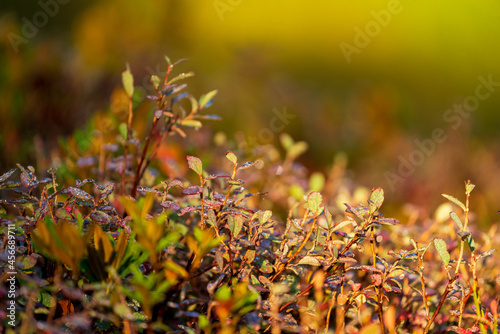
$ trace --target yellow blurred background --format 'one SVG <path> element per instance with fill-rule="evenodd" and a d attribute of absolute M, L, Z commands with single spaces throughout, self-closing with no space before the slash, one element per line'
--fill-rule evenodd
<path fill-rule="evenodd" d="M 347 154 L 349 175 L 356 183 L 370 187 L 381 186 L 386 188 L 388 201 L 412 202 L 433 207 L 442 202 L 440 193 L 461 193 L 466 178 L 478 185 L 476 208 L 488 222 L 496 220 L 500 202 L 499 154 L 500 94 L 500 3 L 496 1 L 367 1 L 359 2 L 274 0 L 154 1 L 108 0 L 79 2 L 67 0 L 42 0 L 38 2 L 1 2 L 0 7 L 0 32 L 3 38 L 0 48 L 0 171 L 8 170 L 17 162 L 34 164 L 37 160 L 50 159 L 59 136 L 68 136 L 96 111 L 109 109 L 113 90 L 120 86 L 121 74 L 128 62 L 138 85 L 147 91 L 149 77 L 166 69 L 164 54 L 172 59 L 189 58 L 180 68 L 197 73 L 188 82 L 195 97 L 214 88 L 219 90 L 212 112 L 221 116 L 224 121 L 208 125 L 213 132 L 224 131 L 230 140 L 265 144 L 269 141 L 277 143 L 280 132 L 290 133 L 294 139 L 308 141 L 310 150 L 300 160 L 313 171 L 328 171 L 339 152 Z M 287 115 L 280 127 L 272 125 L 277 110 Z M 466 103 L 472 110 L 459 113 L 456 108 Z M 433 139 L 436 130 L 440 135 Z"/>

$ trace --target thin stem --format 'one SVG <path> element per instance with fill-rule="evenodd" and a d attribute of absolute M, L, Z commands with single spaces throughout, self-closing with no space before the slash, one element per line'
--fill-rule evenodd
<path fill-rule="evenodd" d="M 297 249 L 291 256 L 287 261 L 281 268 L 281 269 L 276 272 L 275 275 L 272 276 L 270 280 L 271 282 L 275 280 L 283 271 L 285 271 L 288 266 L 295 258 L 298 254 L 303 248 L 307 242 L 315 228 L 316 227 L 317 215 L 315 215 L 312 225 L 309 231 L 299 247 Z M 307 216 L 307 211 L 306 214 Z M 312 288 L 312 283 L 311 286 Z"/>
<path fill-rule="evenodd" d="M 383 319 L 383 309 L 382 292 L 382 288 L 380 287 L 376 287 L 377 291 L 377 295 L 378 311 L 378 315 L 380 323 L 381 333 L 384 334 L 385 334 L 385 329 Z"/>
<path fill-rule="evenodd" d="M 431 318 L 428 322 L 424 330 L 424 334 L 428 332 L 431 326 L 439 312 L 445 300 L 451 289 L 451 287 L 454 282 L 458 277 L 458 275 L 455 275 L 454 277 L 449 280 L 438 304 L 436 309 Z"/>
<path fill-rule="evenodd" d="M 127 161 L 128 149 L 128 144 L 130 139 L 130 135 L 132 122 L 133 113 L 132 106 L 132 96 L 129 96 L 129 110 L 127 126 L 127 132 L 125 141 L 123 160 L 122 173 L 121 188 L 122 194 L 125 194 L 125 178 Z"/>

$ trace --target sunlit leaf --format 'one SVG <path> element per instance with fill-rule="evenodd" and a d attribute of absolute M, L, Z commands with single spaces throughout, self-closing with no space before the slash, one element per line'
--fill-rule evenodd
<path fill-rule="evenodd" d="M 196 74 L 193 72 L 188 72 L 186 73 L 182 73 L 178 75 L 170 80 L 169 80 L 168 84 L 171 84 L 177 81 L 182 80 L 193 76 Z"/>
<path fill-rule="evenodd" d="M 237 158 L 235 154 L 231 151 L 227 151 L 225 154 L 226 158 L 234 164 L 238 163 L 237 162 Z"/>
<path fill-rule="evenodd" d="M 469 181 L 466 185 L 466 194 L 470 195 L 470 194 L 475 187 L 475 185 L 470 183 Z"/>
<path fill-rule="evenodd" d="M 466 211 L 466 207 L 465 206 L 461 201 L 454 197 L 446 194 L 442 194 L 442 196 L 449 200 L 451 202 L 459 206 L 464 212 Z"/>
<path fill-rule="evenodd" d="M 321 264 L 317 258 L 312 256 L 305 256 L 297 263 L 300 265 L 305 265 L 320 266 Z"/>
<path fill-rule="evenodd" d="M 435 238 L 434 241 L 434 245 L 444 264 L 446 266 L 448 265 L 450 260 L 450 256 L 447 250 L 447 246 L 445 241 L 444 240 L 439 238 Z"/>
<path fill-rule="evenodd" d="M 192 119 L 184 119 L 179 122 L 180 125 L 190 127 L 196 128 L 200 128 L 202 127 L 202 123 L 200 121 Z"/>
<path fill-rule="evenodd" d="M 463 229 L 463 225 L 460 219 L 456 213 L 454 212 L 450 212 L 450 216 L 456 223 L 462 232 Z"/>
<path fill-rule="evenodd" d="M 322 209 L 322 197 L 320 193 L 315 191 L 309 194 L 307 199 L 307 203 L 310 211 L 316 216 L 320 214 Z"/>
<path fill-rule="evenodd" d="M 60 208 L 55 211 L 55 216 L 60 219 L 68 220 L 72 220 L 73 218 L 70 212 L 67 211 L 66 208 Z"/>
<path fill-rule="evenodd" d="M 188 162 L 189 168 L 193 170 L 195 172 L 200 176 L 201 176 L 203 171 L 202 167 L 202 163 L 200 159 L 196 157 L 192 156 L 187 156 L 186 158 Z"/>
<path fill-rule="evenodd" d="M 209 107 L 213 103 L 213 99 L 216 94 L 217 94 L 217 90 L 213 90 L 213 91 L 207 93 L 201 96 L 199 100 L 199 108 L 202 109 Z"/>
<path fill-rule="evenodd" d="M 155 88 L 155 89 L 159 89 L 158 88 L 161 82 L 160 78 L 156 75 L 152 75 L 151 77 L 151 81 L 153 84 Z"/>
<path fill-rule="evenodd" d="M 122 83 L 127 94 L 130 98 L 131 98 L 134 92 L 134 82 L 132 73 L 131 73 L 129 65 L 127 63 L 127 67 L 126 71 L 123 71 L 122 74 Z"/>
<path fill-rule="evenodd" d="M 383 189 L 379 187 L 379 188 L 374 189 L 370 197 L 369 202 L 370 213 L 373 213 L 379 209 L 382 205 L 384 201 L 384 193 Z"/>
<path fill-rule="evenodd" d="M 351 225 L 355 222 L 351 220 L 346 220 L 344 221 L 343 221 L 339 223 L 335 226 L 333 227 L 332 231 L 335 231 L 340 229 L 345 226 L 351 224 Z M 330 215 L 331 217 L 331 214 Z"/>

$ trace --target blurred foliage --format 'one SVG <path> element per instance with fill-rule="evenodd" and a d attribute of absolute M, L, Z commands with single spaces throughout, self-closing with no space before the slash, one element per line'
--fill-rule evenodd
<path fill-rule="evenodd" d="M 347 155 L 347 165 L 360 184 L 385 185 L 387 190 L 399 194 L 400 204 L 408 201 L 434 208 L 438 205 L 440 188 L 455 185 L 457 179 L 474 179 L 482 191 L 475 203 L 483 224 L 488 225 L 494 220 L 500 190 L 500 181 L 490 176 L 500 167 L 498 156 L 500 149 L 498 133 L 500 94 L 495 91 L 455 131 L 443 119 L 444 112 L 475 92 L 479 76 L 492 75 L 495 81 L 500 81 L 499 48 L 492 31 L 498 31 L 500 24 L 497 15 L 499 4 L 492 0 L 476 3 L 391 1 L 372 0 L 359 3 L 276 1 L 183 1 L 141 2 L 112 0 L 62 3 L 58 3 L 58 10 L 29 42 L 19 45 L 20 52 L 16 53 L 8 37 L 11 33 L 22 34 L 26 19 L 32 22 L 34 15 L 45 10 L 40 5 L 4 1 L 0 6 L 0 33 L 3 37 L 0 49 L 0 60 L 4 65 L 0 70 L 0 170 L 5 171 L 15 163 L 32 164 L 46 168 L 61 156 L 58 137 L 66 137 L 96 114 L 107 113 L 110 96 L 115 96 L 122 65 L 128 61 L 144 94 L 151 91 L 149 76 L 167 71 L 160 54 L 169 54 L 174 60 L 190 54 L 193 70 L 208 74 L 192 84 L 193 95 L 200 95 L 203 87 L 217 87 L 219 91 L 218 113 L 224 120 L 213 129 L 225 131 L 227 137 L 242 148 L 278 142 L 280 134 L 285 132 L 308 143 L 310 148 L 301 162 L 316 171 L 331 167 L 336 154 L 341 151 Z M 413 140 L 430 138 L 435 128 L 442 128 L 448 137 L 411 175 L 391 188 L 384 173 L 396 171 L 400 164 L 399 155 L 405 159 L 417 148 Z M 394 4 L 398 9 L 386 26 L 379 24 L 379 30 L 348 62 L 340 47 L 342 42 L 354 45 L 359 30 L 363 31 Z M 264 133 L 262 129 L 270 129 L 275 109 L 285 109 L 294 117 L 279 131 Z M 175 148 L 162 148 L 167 156 L 176 155 Z"/>

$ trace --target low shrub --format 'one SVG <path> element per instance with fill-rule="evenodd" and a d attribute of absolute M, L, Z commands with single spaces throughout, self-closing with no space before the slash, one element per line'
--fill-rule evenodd
<path fill-rule="evenodd" d="M 397 333 L 418 332 L 498 333 L 498 307 L 500 278 L 492 247 L 498 244 L 495 224 L 486 234 L 474 228 L 468 201 L 475 186 L 467 180 L 464 201 L 448 195 L 442 195 L 449 201 L 438 208 L 433 219 L 422 217 L 414 209 L 404 224 L 382 215 L 381 208 L 385 198 L 383 188 L 376 188 L 369 192 L 351 187 L 342 175 L 343 162 L 336 164 L 326 179 L 317 173 L 310 176 L 296 160 L 306 146 L 283 134 L 281 140 L 285 154 L 283 159 L 278 148 L 261 149 L 256 162 L 241 161 L 244 154 L 235 150 L 223 154 L 193 151 L 184 162 L 191 173 L 185 177 L 162 179 L 158 153 L 173 134 L 187 138 L 194 133 L 185 128 L 200 128 L 203 120 L 218 118 L 204 113 L 212 104 L 216 90 L 194 99 L 181 81 L 193 75 L 189 72 L 170 78 L 175 65 L 167 57 L 168 69 L 165 78 L 151 77 L 156 92 L 148 97 L 154 104 L 149 127 L 134 131 L 134 112 L 134 87 L 132 75 L 128 69 L 122 75 L 128 110 L 125 123 L 115 116 L 106 116 L 107 123 L 92 121 L 88 131 L 98 140 L 80 148 L 74 137 L 65 141 L 66 162 L 38 177 L 35 168 L 19 166 L 0 176 L 1 249 L 3 330 L 7 332 L 82 333 L 219 333 L 298 332 Z M 86 175 L 85 179 L 67 183 L 74 175 Z M 205 162 L 195 156 L 203 153 Z"/>

